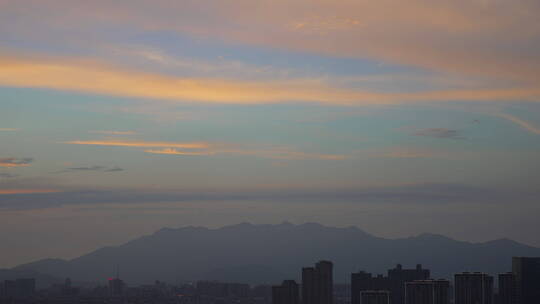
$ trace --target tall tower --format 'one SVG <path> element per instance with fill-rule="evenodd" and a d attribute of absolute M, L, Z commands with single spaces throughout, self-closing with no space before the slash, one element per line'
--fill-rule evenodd
<path fill-rule="evenodd" d="M 503 273 L 498 275 L 498 304 L 516 304 L 516 295 L 517 297 L 516 288 L 515 277 L 513 273 L 509 272 L 510 273 Z"/>
<path fill-rule="evenodd" d="M 517 300 L 518 304 L 540 303 L 540 257 L 512 257 L 512 271 L 515 277 Z"/>
<path fill-rule="evenodd" d="M 316 263 L 315 267 L 307 267 L 302 269 L 302 304 L 333 304 L 333 264 L 329 261 L 321 261 Z"/>

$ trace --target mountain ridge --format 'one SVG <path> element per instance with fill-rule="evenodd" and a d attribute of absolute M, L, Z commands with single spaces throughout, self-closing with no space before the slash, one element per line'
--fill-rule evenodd
<path fill-rule="evenodd" d="M 188 226 L 176 228 L 162 228 L 151 234 L 139 237 L 117 246 L 103 247 L 76 258 L 68 260 L 58 259 L 45 259 L 12 267 L 13 271 L 32 271 L 59 278 L 68 277 L 81 281 L 101 281 L 114 274 L 117 265 L 121 266 L 123 277 L 129 283 L 147 283 L 158 279 L 171 282 L 189 281 L 200 279 L 214 279 L 252 283 L 277 283 L 286 278 L 299 279 L 300 268 L 322 259 L 328 259 L 334 261 L 336 282 L 347 282 L 351 272 L 363 270 L 382 274 L 399 263 L 408 266 L 423 264 L 432 270 L 433 278 L 448 277 L 458 271 L 485 271 L 493 274 L 510 270 L 511 257 L 521 255 L 540 256 L 540 249 L 507 239 L 500 239 L 476 243 L 456 240 L 439 234 L 426 233 L 404 238 L 388 239 L 372 235 L 355 226 L 343 227 L 330 227 L 315 223 L 294 224 L 288 223 L 258 225 L 244 222 L 238 224 L 215 228 Z"/>

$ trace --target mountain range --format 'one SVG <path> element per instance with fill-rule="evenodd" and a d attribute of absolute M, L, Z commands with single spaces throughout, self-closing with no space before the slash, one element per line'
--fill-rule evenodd
<path fill-rule="evenodd" d="M 25 274 L 33 274 L 46 279 L 69 277 L 73 280 L 83 282 L 104 282 L 108 278 L 115 275 L 118 267 L 124 280 L 129 284 L 141 284 L 160 280 L 172 283 L 205 279 L 235 282 L 275 284 L 286 278 L 299 280 L 301 269 L 323 259 L 334 262 L 334 282 L 349 282 L 350 273 L 363 270 L 375 273 L 382 273 L 400 263 L 406 268 L 411 268 L 418 264 L 430 269 L 433 278 L 450 278 L 454 273 L 464 271 L 480 271 L 494 274 L 511 271 L 511 256 L 540 256 L 540 249 L 505 239 L 476 243 L 455 240 L 441 235 L 425 234 L 407 238 L 389 239 L 373 236 L 356 227 L 338 228 L 312 223 L 297 225 L 285 222 L 277 225 L 256 225 L 245 223 L 214 229 L 200 227 L 164 228 L 152 234 L 135 239 L 119 246 L 105 247 L 71 260 L 45 259 L 0 271 L 0 279 Z"/>

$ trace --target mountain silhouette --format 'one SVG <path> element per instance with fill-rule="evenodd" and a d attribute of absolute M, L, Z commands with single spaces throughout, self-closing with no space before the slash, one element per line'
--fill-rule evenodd
<path fill-rule="evenodd" d="M 481 271 L 493 274 L 511 271 L 511 256 L 540 256 L 540 249 L 521 244 L 507 239 L 503 239 L 480 243 L 458 241 L 441 235 L 423 234 L 413 237 L 394 239 L 386 239 L 371 235 L 355 227 L 339 228 L 329 227 L 314 223 L 295 225 L 286 222 L 278 225 L 256 225 L 245 223 L 214 229 L 190 226 L 176 229 L 164 228 L 151 235 L 140 237 L 117 247 L 105 247 L 71 260 L 47 259 L 14 267 L 9 271 L 22 272 L 34 272 L 57 278 L 69 277 L 77 281 L 92 282 L 103 281 L 116 274 L 117 264 L 120 268 L 121 276 L 128 284 L 140 284 L 160 280 L 174 283 L 204 279 L 251 283 L 277 283 L 284 279 L 300 279 L 301 267 L 310 265 L 317 261 L 324 259 L 333 261 L 335 266 L 335 282 L 349 282 L 350 273 L 362 270 L 382 274 L 399 263 L 406 267 L 413 267 L 418 263 L 430 269 L 434 278 L 450 278 L 454 273 L 464 271 Z"/>

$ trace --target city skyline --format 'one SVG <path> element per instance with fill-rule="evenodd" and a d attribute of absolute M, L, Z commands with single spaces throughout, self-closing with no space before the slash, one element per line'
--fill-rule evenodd
<path fill-rule="evenodd" d="M 413 0 L 407 1 L 329 0 L 151 0 L 49 0 L 0 0 L 0 235 L 1 269 L 47 258 L 72 259 L 106 246 L 115 246 L 168 227 L 198 226 L 216 228 L 243 222 L 265 224 L 314 222 L 337 227 L 354 226 L 383 238 L 399 239 L 429 233 L 474 243 L 505 239 L 540 248 L 540 90 L 540 4 L 534 0 Z"/>
<path fill-rule="evenodd" d="M 400 263 L 388 271 L 388 276 L 376 275 L 362 271 L 351 274 L 350 285 L 334 284 L 333 262 L 326 260 L 317 261 L 314 267 L 301 267 L 301 284 L 292 279 L 286 279 L 279 285 L 257 285 L 246 283 L 234 283 L 215 280 L 199 280 L 172 284 L 158 280 L 151 284 L 134 287 L 127 286 L 120 277 L 118 270 L 115 277 L 107 280 L 107 286 L 88 282 L 79 282 L 75 287 L 68 276 L 63 283 L 44 286 L 38 289 L 35 278 L 19 278 L 15 280 L 4 280 L 0 287 L 0 303 L 36 303 L 42 301 L 49 303 L 93 303 L 113 301 L 119 303 L 150 301 L 154 303 L 199 304 L 219 304 L 239 303 L 262 304 L 425 304 L 530 304 L 540 301 L 540 257 L 512 257 L 512 272 L 499 273 L 498 288 L 494 287 L 494 276 L 481 272 L 462 272 L 453 274 L 453 284 L 448 279 L 434 279 L 430 276 L 431 271 L 418 264 L 412 269 L 405 269 Z"/>

